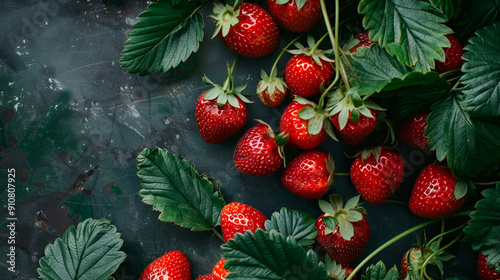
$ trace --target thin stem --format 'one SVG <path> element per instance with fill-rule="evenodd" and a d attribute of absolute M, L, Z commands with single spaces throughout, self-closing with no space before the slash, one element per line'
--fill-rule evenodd
<path fill-rule="evenodd" d="M 335 176 L 350 176 L 350 173 L 336 173 L 338 172 L 334 173 Z"/>
<path fill-rule="evenodd" d="M 462 234 L 460 234 L 453 240 L 451 242 L 435 251 L 430 255 L 428 257 L 424 262 L 422 265 L 421 279 L 423 279 L 423 275 L 425 274 L 425 276 L 427 279 L 431 279 L 433 278 L 429 276 L 426 271 L 426 267 L 432 259 L 435 256 L 441 252 L 445 250 L 458 241 Z"/>
<path fill-rule="evenodd" d="M 453 229 L 449 230 L 445 232 L 440 233 L 442 234 L 437 235 L 430 240 L 427 244 L 431 244 L 433 242 L 437 239 L 442 239 L 442 237 L 449 234 L 459 230 L 466 226 L 468 224 L 464 224 L 462 225 L 457 227 Z"/>
<path fill-rule="evenodd" d="M 319 47 L 320 45 L 329 34 L 327 33 L 325 33 L 316 43 L 311 50 L 312 51 L 310 52 L 314 54 Z"/>
<path fill-rule="evenodd" d="M 228 86 L 231 90 L 232 92 L 233 82 L 233 77 L 232 79 L 234 69 L 236 65 L 236 63 L 238 59 L 238 55 L 236 55 L 232 65 L 230 67 L 228 63 L 228 72 L 227 77 L 224 82 L 223 89 L 225 93 L 228 89 Z"/>
<path fill-rule="evenodd" d="M 224 242 L 225 242 L 225 240 L 221 233 L 220 233 L 215 229 L 213 229 L 214 234 L 218 237 Z"/>
<path fill-rule="evenodd" d="M 494 181 L 492 182 L 473 182 L 474 185 L 484 186 L 493 185 L 500 184 L 500 181 Z"/>

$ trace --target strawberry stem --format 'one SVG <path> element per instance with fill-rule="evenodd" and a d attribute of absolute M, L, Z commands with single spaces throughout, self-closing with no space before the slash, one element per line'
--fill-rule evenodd
<path fill-rule="evenodd" d="M 380 246 L 366 257 L 363 261 L 358 264 L 351 274 L 346 280 L 350 280 L 359 272 L 362 267 L 366 264 L 376 255 L 397 241 L 410 234 L 427 226 L 442 220 L 443 219 L 433 219 L 417 225 L 397 235 Z M 462 216 L 466 216 L 473 212 L 472 210 L 468 211 L 460 212 L 449 216 L 446 218 Z"/>
<path fill-rule="evenodd" d="M 277 65 L 279 61 L 283 55 L 288 49 L 291 46 L 299 39 L 303 36 L 303 34 L 299 36 L 298 36 L 292 40 L 291 39 L 290 43 L 285 46 L 275 61 L 273 65 L 269 74 L 269 78 L 272 79 L 274 72 L 276 71 Z"/>
<path fill-rule="evenodd" d="M 473 182 L 474 185 L 485 186 L 500 184 L 500 181 L 495 181 L 491 182 Z"/>
<path fill-rule="evenodd" d="M 225 240 L 221 233 L 220 233 L 215 229 L 213 229 L 214 235 L 215 235 L 220 238 L 224 243 L 225 241 Z"/>
<path fill-rule="evenodd" d="M 335 176 L 350 176 L 350 173 L 336 173 L 338 172 L 334 173 Z"/>
<path fill-rule="evenodd" d="M 445 250 L 458 241 L 463 233 L 462 231 L 456 238 L 446 245 L 436 250 L 431 254 L 429 255 L 422 265 L 422 270 L 420 279 L 424 279 L 423 276 L 426 275 L 424 276 L 428 279 L 434 279 L 428 275 L 426 269 L 426 267 L 433 258 L 435 256 L 441 252 Z M 457 228 L 459 229 L 463 226 L 459 227 Z"/>

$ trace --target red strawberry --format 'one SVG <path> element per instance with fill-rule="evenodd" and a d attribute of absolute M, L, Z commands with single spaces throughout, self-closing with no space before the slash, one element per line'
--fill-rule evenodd
<path fill-rule="evenodd" d="M 223 258 L 216 263 L 216 264 L 212 272 L 211 277 L 210 279 L 215 280 L 224 280 L 226 276 L 230 271 L 229 271 L 223 267 L 226 262 Z"/>
<path fill-rule="evenodd" d="M 343 270 L 344 268 L 346 272 L 345 273 L 345 278 L 347 278 L 351 275 L 354 270 L 354 268 L 346 266 L 342 266 Z M 357 276 L 355 275 L 350 279 L 352 280 L 356 280 L 357 278 Z"/>
<path fill-rule="evenodd" d="M 439 74 L 446 72 L 457 69 L 460 69 L 462 65 L 465 61 L 461 58 L 464 53 L 463 48 L 461 44 L 455 36 L 451 34 L 446 35 L 446 37 L 450 42 L 450 48 L 444 48 L 445 56 L 444 62 L 436 61 L 435 68 L 436 72 L 441 73 Z"/>
<path fill-rule="evenodd" d="M 319 231 L 316 240 L 321 248 L 327 253 L 330 258 L 338 263 L 346 265 L 353 262 L 360 257 L 368 241 L 370 233 L 370 226 L 365 216 L 366 212 L 363 208 L 356 206 L 359 199 L 359 195 L 348 200 L 344 209 L 342 199 L 339 195 L 332 195 L 330 198 L 330 203 L 319 199 L 320 207 L 324 213 L 316 220 L 316 226 Z"/>
<path fill-rule="evenodd" d="M 405 166 L 404 159 L 398 152 L 382 147 L 378 147 L 370 150 L 365 150 L 352 162 L 350 173 L 351 179 L 356 189 L 364 200 L 368 203 L 375 205 L 381 204 L 397 191 L 403 179 Z"/>
<path fill-rule="evenodd" d="M 362 32 L 364 33 L 359 33 L 354 36 L 354 39 L 356 39 L 360 41 L 353 47 L 348 50 L 352 53 L 357 52 L 358 48 L 361 47 L 368 47 L 373 43 L 369 38 L 368 32 Z"/>
<path fill-rule="evenodd" d="M 286 188 L 293 193 L 301 197 L 315 199 L 325 195 L 333 184 L 334 176 L 334 164 L 329 154 L 321 150 L 310 150 L 302 153 L 295 158 L 285 169 L 281 177 L 281 181 Z"/>
<path fill-rule="evenodd" d="M 250 57 L 262 57 L 268 55 L 276 50 L 279 44 L 279 30 L 272 18 L 263 8 L 254 3 L 243 2 L 236 10 L 230 5 L 215 4 L 213 10 L 214 14 L 210 16 L 217 20 L 214 36 L 218 34 L 222 42 L 231 50 L 243 56 Z"/>
<path fill-rule="evenodd" d="M 397 139 L 402 143 L 410 146 L 415 147 L 422 149 L 428 149 L 427 139 L 424 135 L 425 130 L 427 126 L 427 117 L 431 111 L 429 110 L 425 110 L 420 112 L 397 125 L 396 130 L 395 129 Z"/>
<path fill-rule="evenodd" d="M 232 135 L 241 129 L 246 123 L 248 116 L 246 104 L 250 102 L 241 92 L 246 86 L 240 86 L 233 89 L 232 74 L 232 68 L 228 66 L 228 73 L 224 82 L 224 87 L 215 84 L 204 75 L 203 81 L 208 84 L 214 87 L 202 93 L 198 99 L 196 105 L 196 118 L 198 127 L 202 138 L 209 143 L 214 144 L 219 143 Z"/>
<path fill-rule="evenodd" d="M 478 269 L 479 275 L 482 280 L 496 280 L 500 279 L 500 273 L 496 272 L 494 268 L 489 268 L 487 265 L 486 260 L 487 262 L 487 257 L 485 256 L 480 252 L 478 255 L 478 262 L 477 260 L 478 265 Z"/>
<path fill-rule="evenodd" d="M 185 254 L 179 251 L 170 251 L 170 252 L 157 259 L 148 265 L 141 275 L 140 280 L 153 280 L 172 279 L 187 280 L 191 280 L 191 267 L 188 259 Z"/>
<path fill-rule="evenodd" d="M 268 11 L 279 27 L 287 31 L 302 33 L 310 31 L 323 19 L 321 7 L 319 0 L 309 0 L 296 2 L 295 0 L 290 0 L 285 3 L 276 3 L 284 1 L 268 0 Z"/>
<path fill-rule="evenodd" d="M 252 207 L 245 204 L 236 202 L 232 202 L 224 206 L 221 212 L 221 227 L 224 238 L 226 242 L 230 239 L 232 239 L 236 233 L 244 233 L 248 230 L 255 232 L 256 228 L 260 228 L 264 229 L 264 224 L 267 219 L 263 213 Z"/>
<path fill-rule="evenodd" d="M 314 121 L 316 119 L 305 119 L 300 117 L 298 114 L 306 110 L 314 111 L 315 105 L 307 102 L 304 99 L 296 99 L 287 106 L 280 120 L 280 130 L 286 134 L 288 134 L 288 139 L 287 146 L 295 148 L 306 149 L 313 149 L 327 140 L 328 136 L 327 132 L 323 127 L 319 128 L 316 134 L 310 133 L 309 126 L 310 121 Z M 322 123 L 317 125 L 322 125 L 323 119 L 317 121 Z"/>
<path fill-rule="evenodd" d="M 209 275 L 205 275 L 197 277 L 196 280 L 213 280 L 212 276 L 210 273 Z"/>
<path fill-rule="evenodd" d="M 284 74 L 284 79 L 291 94 L 303 97 L 311 97 L 319 94 L 321 90 L 321 86 L 327 87 L 334 74 L 334 69 L 332 65 L 332 60 L 326 57 L 325 51 L 321 50 L 315 45 L 321 43 L 320 40 L 317 44 L 312 37 L 308 37 L 308 43 L 309 47 L 305 47 L 299 43 L 295 43 L 297 50 L 288 51 L 294 55 L 288 60 L 288 61 L 285 67 Z"/>
<path fill-rule="evenodd" d="M 236 168 L 243 173 L 254 176 L 267 176 L 277 171 L 282 164 L 284 154 L 283 149 L 288 137 L 283 135 L 282 133 L 275 137 L 273 132 L 270 126 L 263 122 L 260 123 L 251 128 L 242 136 L 237 145 L 233 157 Z"/>
<path fill-rule="evenodd" d="M 286 83 L 282 79 L 277 77 L 277 73 L 273 68 L 271 75 L 267 75 L 267 73 L 263 70 L 261 70 L 261 80 L 258 84 L 257 89 L 257 93 L 260 100 L 266 105 L 270 107 L 274 107 L 279 105 L 285 98 L 288 91 Z"/>
<path fill-rule="evenodd" d="M 455 194 L 456 188 L 464 185 L 458 185 L 459 180 L 454 177 L 451 170 L 447 168 L 432 164 L 430 164 L 423 169 L 415 182 L 409 203 L 410 208 L 413 213 L 421 217 L 430 218 L 441 218 L 449 215 L 461 208 L 465 200 L 464 196 L 457 198 Z M 465 192 L 460 193 L 465 194 Z"/>
<path fill-rule="evenodd" d="M 333 124 L 338 131 L 341 138 L 344 142 L 350 145 L 356 145 L 360 143 L 366 139 L 376 128 L 379 111 L 371 108 L 368 108 L 372 116 L 367 116 L 363 114 L 359 114 L 359 117 L 354 121 L 352 115 L 353 110 L 349 111 L 348 118 L 347 122 L 343 123 L 340 119 L 340 113 L 335 114 L 331 116 L 331 120 Z"/>

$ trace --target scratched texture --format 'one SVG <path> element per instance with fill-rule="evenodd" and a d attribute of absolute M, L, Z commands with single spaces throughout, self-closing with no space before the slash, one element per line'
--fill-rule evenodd
<path fill-rule="evenodd" d="M 15 274 L 2 272 L 2 279 L 35 279 L 38 275 L 36 269 L 45 246 L 61 235 L 68 226 L 88 217 L 111 219 L 125 241 L 123 249 L 129 257 L 113 276 L 117 279 L 137 279 L 145 265 L 166 252 L 174 249 L 184 251 L 192 263 L 194 277 L 209 273 L 221 255 L 219 250 L 220 240 L 206 232 L 195 232 L 157 221 L 158 212 L 153 212 L 150 206 L 143 204 L 138 196 L 139 182 L 136 176 L 136 156 L 146 147 L 167 149 L 195 164 L 198 170 L 220 181 L 226 201 L 237 201 L 250 204 L 269 216 L 283 206 L 307 211 L 316 216 L 320 214 L 316 201 L 300 199 L 283 189 L 278 176 L 253 178 L 239 174 L 231 163 L 234 146 L 244 130 L 219 145 L 206 144 L 199 135 L 194 115 L 195 100 L 208 87 L 200 81 L 205 73 L 214 81 L 221 82 L 225 74 L 227 62 L 232 63 L 234 54 L 226 50 L 218 39 L 210 39 L 214 26 L 207 19 L 204 41 L 199 51 L 177 69 L 161 75 L 141 76 L 129 74 L 118 62 L 126 34 L 136 20 L 137 15 L 147 7 L 147 1 L 131 1 L 7 0 L 0 2 L 0 88 L 1 129 L 0 168 L 4 179 L 7 168 L 16 168 L 17 175 L 16 188 L 17 246 L 17 270 Z M 373 207 L 367 206 L 372 227 L 372 236 L 366 252 L 370 252 L 390 237 L 419 222 L 403 206 L 390 204 Z M 248 93 L 254 93 L 261 68 L 269 70 L 274 61 L 273 57 L 249 60 L 241 57 L 235 71 L 235 83 L 249 83 Z M 249 105 L 250 119 L 245 129 L 255 124 L 254 118 L 264 119 L 277 130 L 284 105 L 270 110 L 254 96 L 255 103 Z M 338 172 L 348 172 L 350 160 L 343 152 L 353 154 L 355 150 L 330 140 L 320 147 L 333 154 Z M 402 254 L 417 240 L 412 235 L 386 251 L 379 257 L 390 266 L 400 263 Z M 356 193 L 346 177 L 339 177 L 332 191 L 350 197 Z M 408 169 L 406 181 L 411 183 L 427 160 L 417 155 Z M 7 253 L 5 223 L 6 211 L 2 210 L 0 260 Z M 411 187 L 407 182 L 399 194 L 407 198 Z M 6 190 L 2 189 L 0 200 L 3 209 L 6 205 Z M 288 156 L 292 158 L 298 151 L 290 150 Z M 0 268 L 6 270 L 7 264 L 2 260 Z M 203 14 L 210 15 L 210 9 L 204 9 Z M 460 254 L 467 256 L 467 251 L 458 250 Z M 385 213 L 394 213 L 392 218 Z M 283 69 L 284 62 L 278 65 Z"/>

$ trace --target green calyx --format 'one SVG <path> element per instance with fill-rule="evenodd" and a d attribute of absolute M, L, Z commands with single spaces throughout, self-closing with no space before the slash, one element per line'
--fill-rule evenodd
<path fill-rule="evenodd" d="M 216 100 L 217 105 L 221 107 L 228 103 L 232 106 L 236 108 L 240 108 L 239 99 L 246 103 L 252 103 L 252 101 L 248 100 L 242 92 L 246 88 L 247 84 L 240 85 L 235 87 L 233 80 L 233 70 L 235 66 L 237 59 L 235 59 L 232 66 L 227 65 L 228 73 L 225 78 L 222 86 L 218 85 L 213 82 L 205 75 L 203 76 L 202 81 L 207 84 L 213 86 L 213 87 L 206 92 L 203 99 L 206 100 Z"/>
<path fill-rule="evenodd" d="M 328 276 L 333 280 L 343 280 L 345 279 L 346 269 L 342 268 L 342 265 L 334 260 L 332 260 L 327 254 L 325 257 L 325 266 Z"/>
<path fill-rule="evenodd" d="M 352 223 L 360 221 L 363 219 L 363 214 L 367 214 L 364 208 L 358 206 L 360 196 L 355 196 L 349 199 L 344 206 L 342 197 L 338 194 L 330 195 L 330 202 L 319 199 L 318 201 L 320 209 L 326 214 L 323 219 L 325 226 L 325 234 L 330 234 L 335 232 L 338 230 L 340 234 L 344 239 L 349 241 L 354 235 L 354 229 Z"/>
<path fill-rule="evenodd" d="M 374 102 L 362 99 L 359 91 L 360 87 L 352 87 L 346 92 L 345 88 L 342 87 L 329 94 L 329 98 L 326 105 L 326 111 L 328 116 L 339 114 L 339 126 L 341 130 L 345 127 L 348 121 L 356 122 L 361 115 L 365 116 L 369 118 L 375 118 L 371 112 L 370 109 L 382 111 L 385 110 Z"/>
<path fill-rule="evenodd" d="M 362 162 L 365 162 L 372 154 L 378 164 L 380 157 L 382 149 L 382 146 L 378 146 L 373 148 L 363 150 L 357 154 L 356 153 L 356 157 L 359 156 L 361 156 Z"/>
<path fill-rule="evenodd" d="M 257 119 L 256 121 L 266 126 L 267 128 L 266 132 L 269 137 L 274 138 L 275 143 L 278 147 L 278 152 L 283 161 L 285 165 L 285 155 L 284 148 L 286 144 L 288 141 L 289 135 L 284 132 L 286 131 L 281 132 L 277 135 L 276 136 L 274 132 L 269 124 L 261 120 Z"/>
<path fill-rule="evenodd" d="M 257 89 L 257 93 L 264 92 L 266 89 L 269 94 L 269 96 L 272 96 L 276 91 L 277 90 L 283 93 L 285 93 L 287 88 L 287 86 L 283 79 L 277 77 L 276 71 L 272 71 L 270 76 L 264 71 L 266 70 L 261 69 L 260 72 L 261 80 L 258 84 Z"/>
<path fill-rule="evenodd" d="M 239 23 L 238 17 L 239 17 L 241 10 L 239 9 L 235 9 L 235 7 L 228 4 L 224 5 L 220 3 L 215 3 L 213 10 L 213 14 L 209 16 L 216 20 L 216 27 L 212 38 L 214 38 L 218 33 L 222 31 L 222 36 L 224 37 L 228 34 L 231 27 Z"/>
<path fill-rule="evenodd" d="M 295 96 L 294 100 L 304 105 L 308 105 L 303 108 L 297 115 L 300 118 L 308 121 L 308 131 L 310 135 L 316 135 L 320 133 L 324 129 L 329 136 L 335 140 L 338 141 L 333 128 L 333 125 L 330 120 L 328 115 L 321 106 L 319 106 L 315 103 L 304 98 L 299 96 Z"/>
<path fill-rule="evenodd" d="M 326 33 L 317 43 L 312 36 L 308 35 L 307 42 L 308 46 L 306 47 L 299 42 L 295 42 L 294 45 L 297 49 L 293 50 L 289 50 L 288 52 L 294 55 L 304 54 L 312 57 L 313 61 L 322 67 L 322 61 L 333 62 L 335 61 L 327 56 L 333 52 L 333 49 L 327 50 L 323 50 L 319 49 L 319 46 L 323 40 L 327 37 Z"/>

